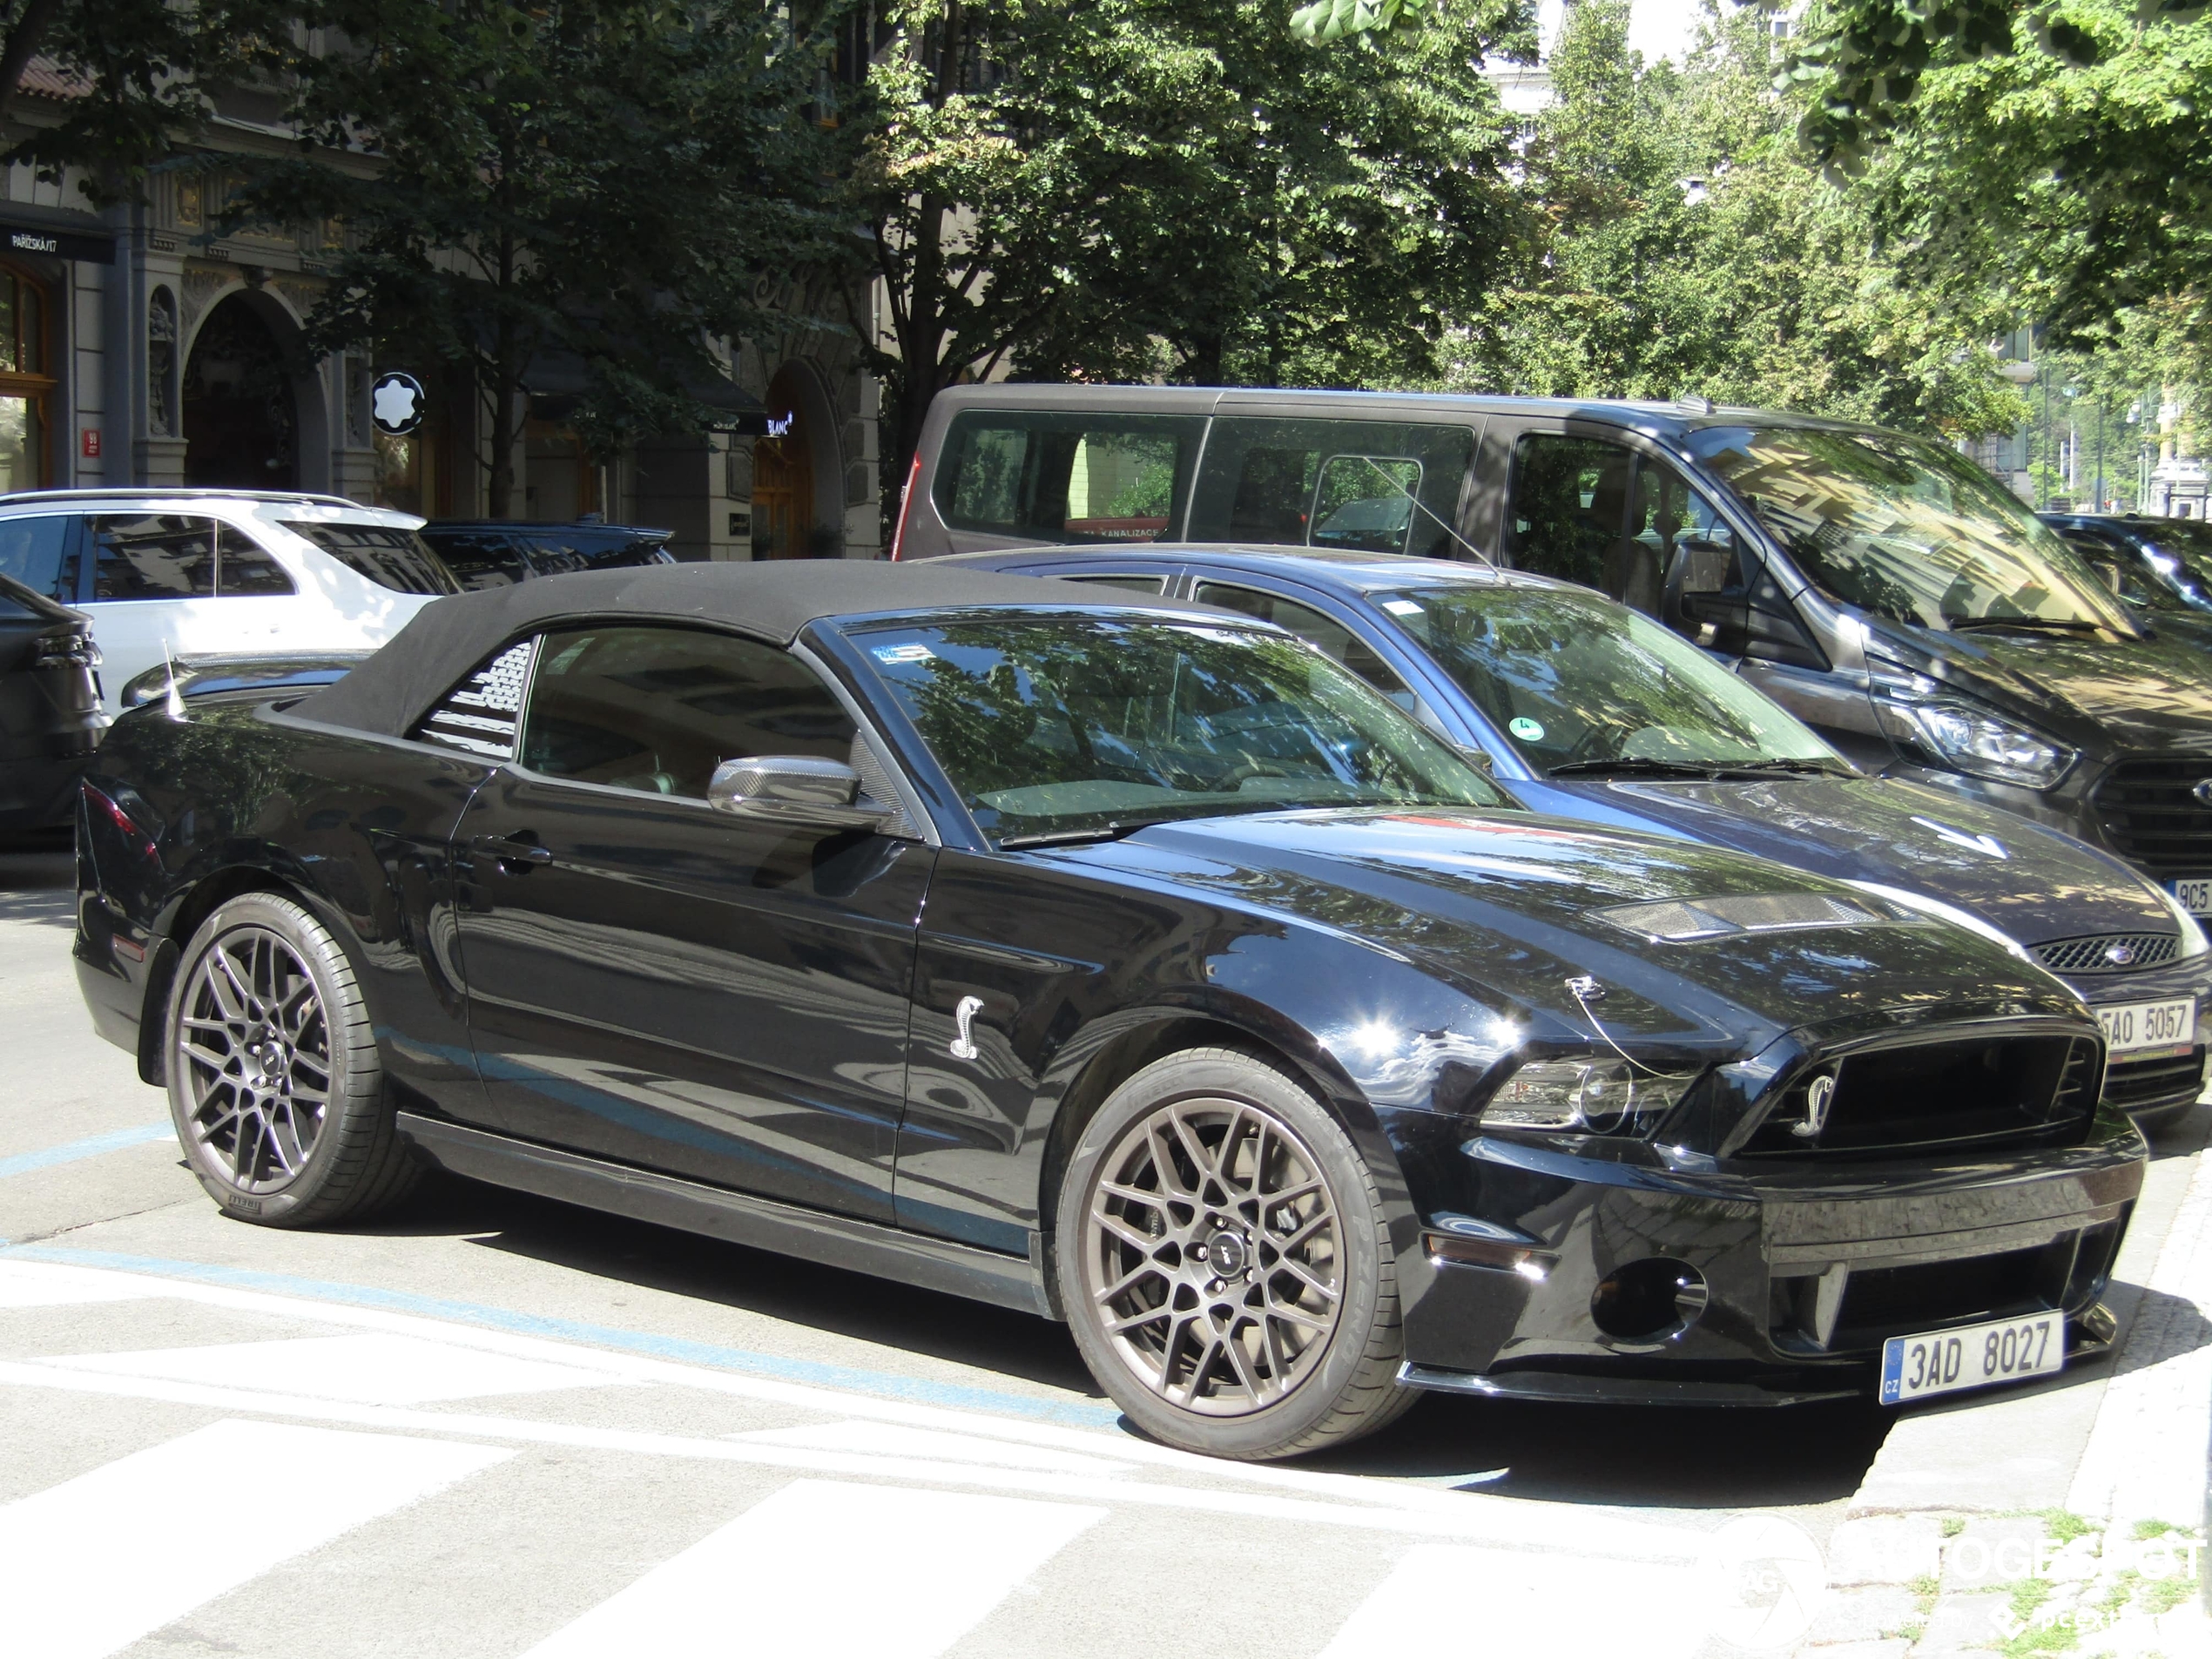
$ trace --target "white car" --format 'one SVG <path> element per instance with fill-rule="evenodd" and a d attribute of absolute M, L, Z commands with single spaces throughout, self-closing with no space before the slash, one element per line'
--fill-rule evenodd
<path fill-rule="evenodd" d="M 199 489 L 51 489 L 0 496 L 0 572 L 88 615 L 103 661 L 104 700 L 111 714 L 127 681 L 170 658 L 373 649 L 388 638 L 432 598 L 461 590 L 450 573 L 416 534 L 423 519 L 328 496 Z"/>

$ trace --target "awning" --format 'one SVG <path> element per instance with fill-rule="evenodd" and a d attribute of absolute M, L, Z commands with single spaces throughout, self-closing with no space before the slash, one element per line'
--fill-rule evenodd
<path fill-rule="evenodd" d="M 529 395 L 532 415 L 554 422 L 566 418 L 580 406 L 591 388 L 593 377 L 589 361 L 580 354 L 550 350 L 533 355 L 522 374 L 523 385 Z M 767 431 L 767 409 L 763 402 L 725 375 L 691 369 L 682 377 L 682 389 L 689 396 L 717 414 L 709 427 L 714 430 L 763 436 Z"/>

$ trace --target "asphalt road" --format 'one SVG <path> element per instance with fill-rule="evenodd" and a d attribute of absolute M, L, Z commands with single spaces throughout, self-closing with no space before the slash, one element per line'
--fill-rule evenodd
<path fill-rule="evenodd" d="M 1789 1574 L 1743 1572 L 1746 1554 L 1786 1558 L 1795 1533 L 1729 1523 L 1776 1516 L 1824 1541 L 1882 1444 L 1888 1419 L 1871 1406 L 1750 1413 L 1534 1406 L 1431 1397 L 1388 1432 L 1328 1460 L 1258 1471 L 1174 1454 L 1126 1433 L 1059 1327 L 1020 1315 L 460 1182 L 440 1182 L 399 1215 L 363 1228 L 292 1234 L 222 1220 L 179 1162 L 162 1096 L 89 1028 L 69 967 L 71 864 L 61 853 L 0 855 L 0 1655 L 550 1659 L 590 1655 L 1110 1656 L 1186 1649 L 1219 1659 L 1424 1654 L 1730 1654 L 1788 1631 Z"/>

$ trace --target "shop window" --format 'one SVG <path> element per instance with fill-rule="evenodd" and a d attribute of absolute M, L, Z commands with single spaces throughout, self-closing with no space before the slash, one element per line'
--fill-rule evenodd
<path fill-rule="evenodd" d="M 26 273 L 0 266 L 0 492 L 41 488 L 48 482 L 47 406 L 55 384 L 51 374 L 44 289 Z"/>

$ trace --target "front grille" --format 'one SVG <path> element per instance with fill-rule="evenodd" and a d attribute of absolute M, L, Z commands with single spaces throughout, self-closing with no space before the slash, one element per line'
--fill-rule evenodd
<path fill-rule="evenodd" d="M 2108 1063 L 2104 1094 L 2105 1103 L 2124 1109 L 2149 1109 L 2195 1100 L 2202 1091 L 2207 1049 L 2199 1045 L 2185 1056 L 2131 1061 L 2121 1058 Z"/>
<path fill-rule="evenodd" d="M 2164 877 L 2212 873 L 2212 807 L 2197 799 L 2193 792 L 2199 784 L 2212 777 L 2212 757 L 2181 757 L 2124 760 L 2113 767 L 2100 782 L 2090 798 L 2108 839 L 2118 851 Z"/>
<path fill-rule="evenodd" d="M 2057 941 L 2035 947 L 2033 953 L 2041 966 L 2056 974 L 2112 973 L 2135 970 L 2163 965 L 2175 959 L 2179 949 L 2179 935 L 2172 934 L 2112 934 Z"/>
<path fill-rule="evenodd" d="M 1928 1043 L 1858 1053 L 1802 1075 L 1787 1088 L 1741 1149 L 1749 1157 L 1864 1157 L 2075 1143 L 2087 1133 L 2097 1104 L 2099 1048 L 2093 1039 L 2052 1035 Z M 1815 1112 L 1816 1099 L 1825 1093 L 1825 1111 Z"/>

